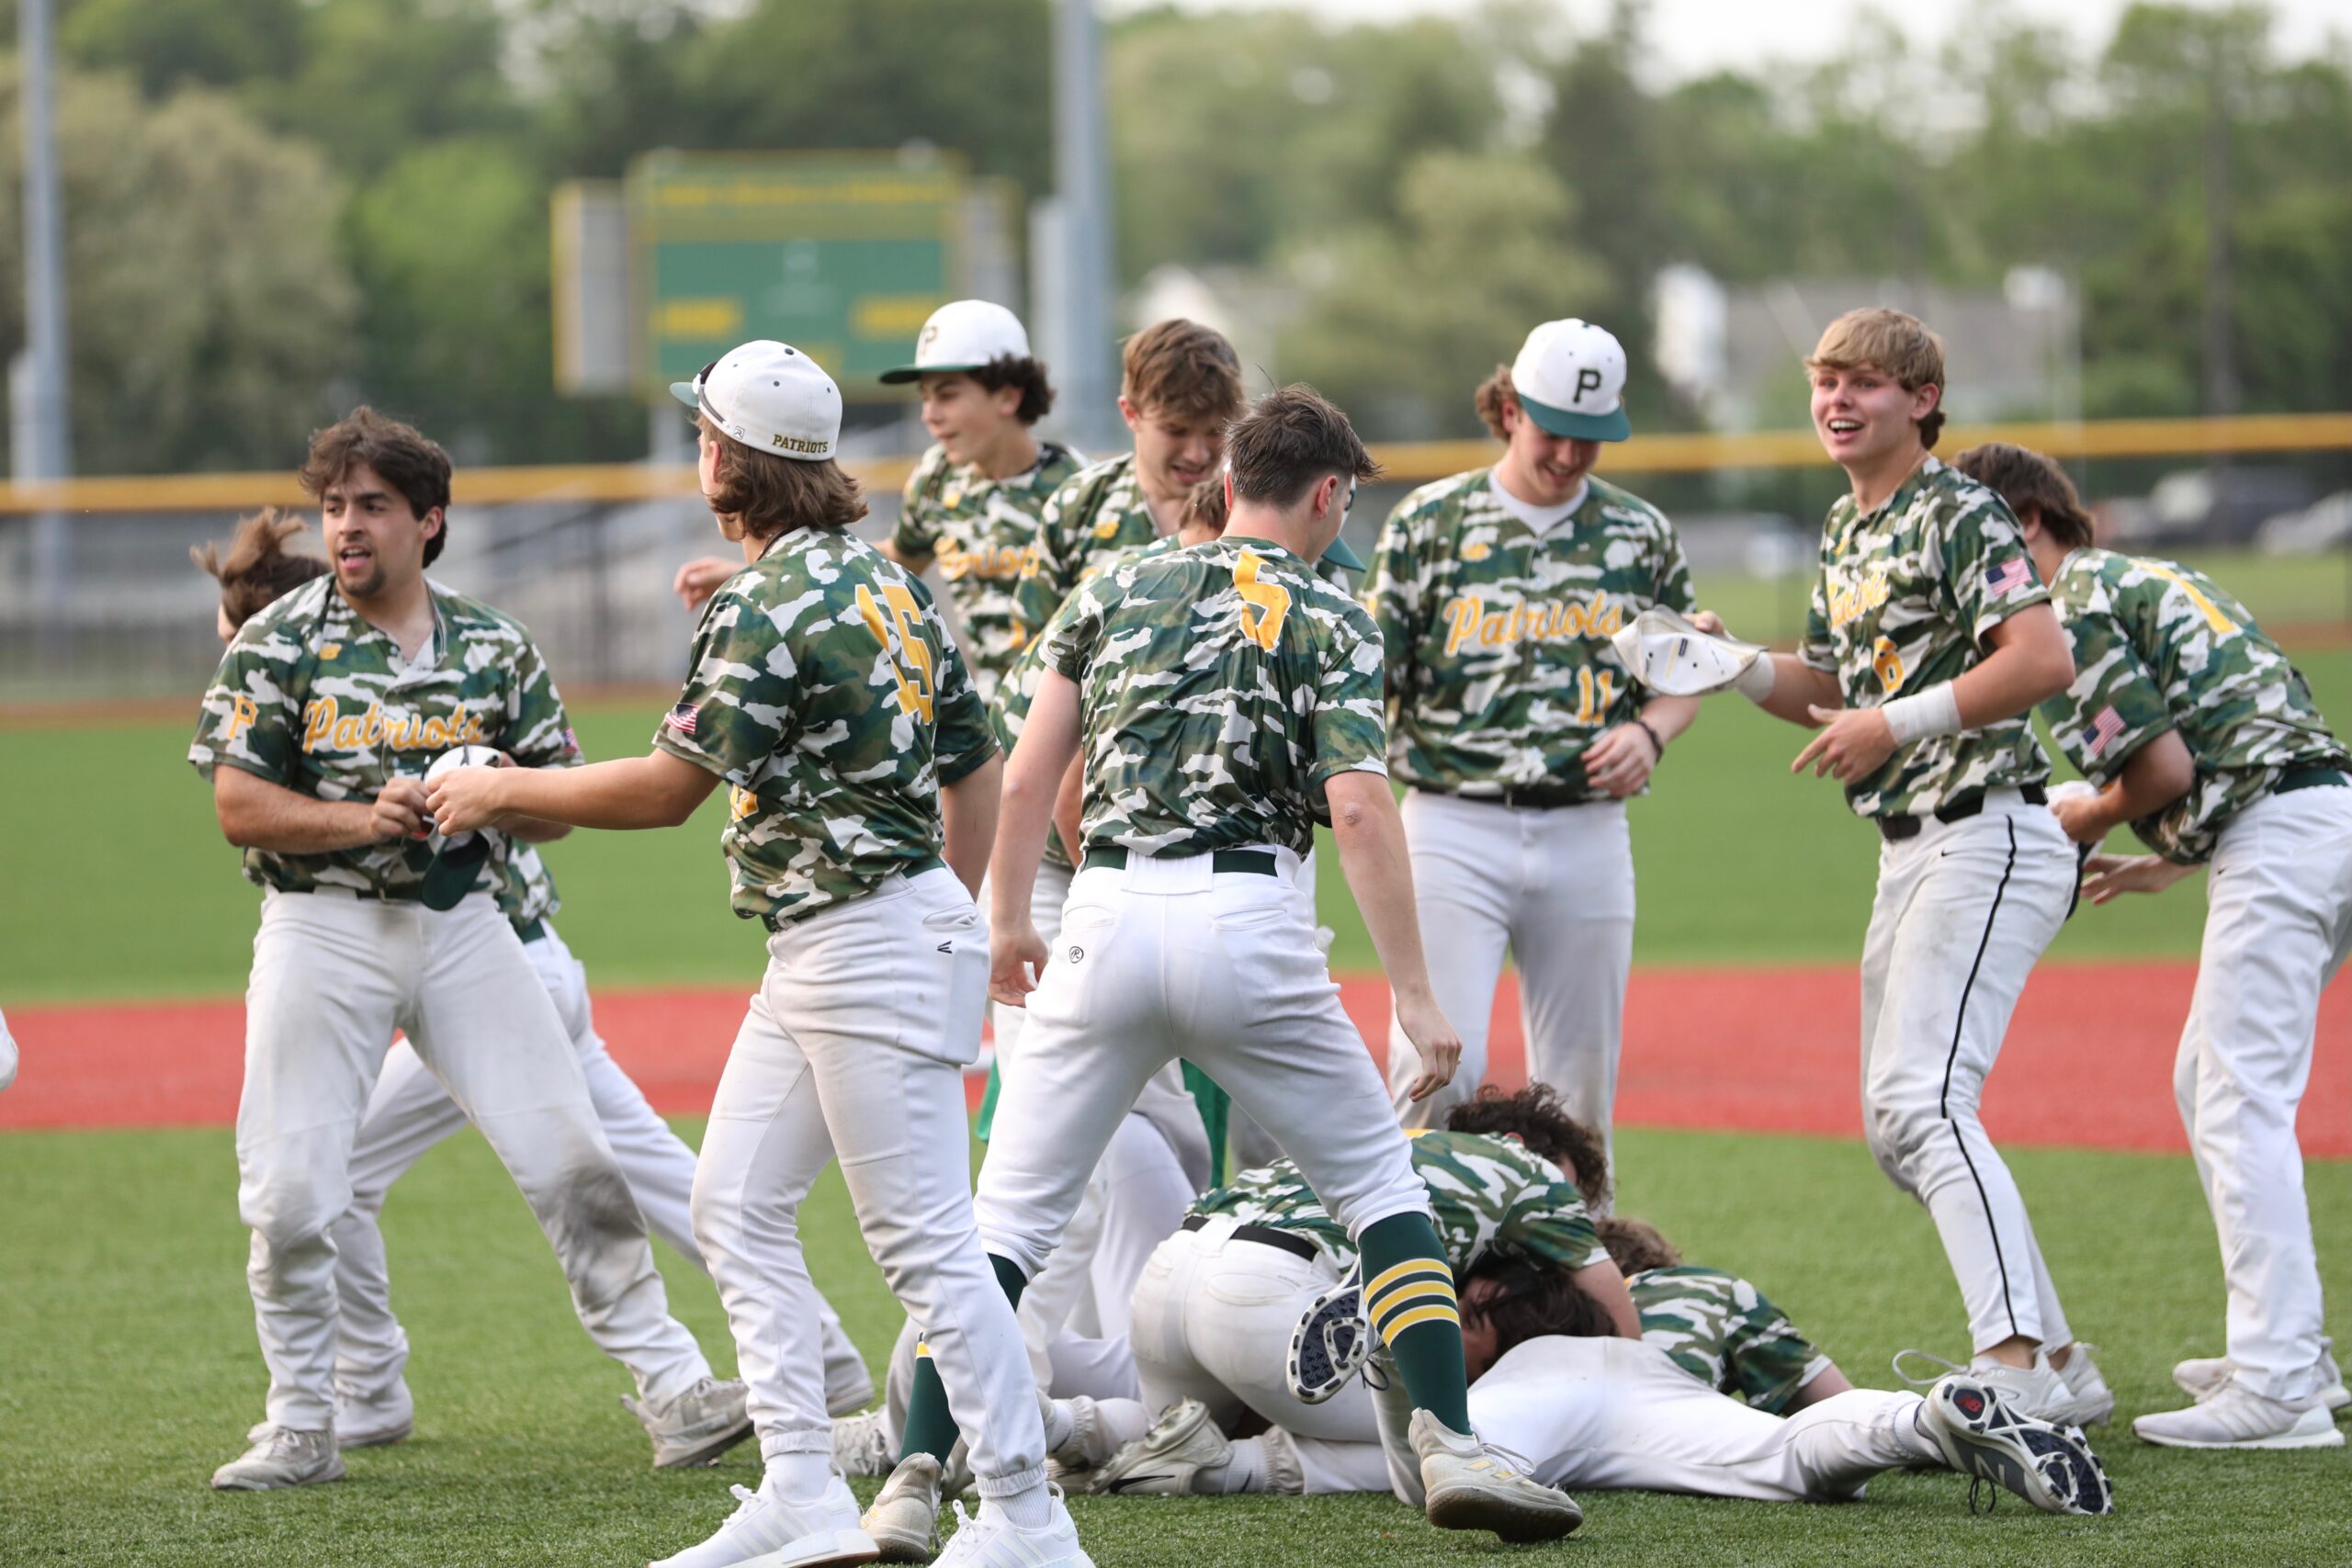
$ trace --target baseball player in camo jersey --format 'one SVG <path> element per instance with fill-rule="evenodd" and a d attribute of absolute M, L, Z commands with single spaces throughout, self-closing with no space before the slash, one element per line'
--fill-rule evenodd
<path fill-rule="evenodd" d="M 1986 446 L 1961 455 L 1957 465 L 2007 499 L 2073 642 L 2075 681 L 2041 708 L 2060 746 L 2098 793 L 2052 804 L 2070 838 L 2090 847 L 2127 822 L 2153 857 L 2093 856 L 2085 890 L 2099 904 L 2124 891 L 2154 891 L 2209 866 L 2208 906 L 2198 982 L 2176 1064 L 2176 1096 L 2219 1236 L 2227 1293 L 2227 1356 L 2180 1363 L 2174 1377 L 2199 1402 L 2191 1408 L 2137 1416 L 2134 1434 L 2166 1447 L 2267 1449 L 2342 1446 L 2331 1410 L 2351 1401 L 2324 1335 L 2323 1296 L 2296 1135 L 2296 1116 L 2312 1066 L 2320 995 L 2352 951 L 2352 755 L 2328 729 L 2303 679 L 2235 598 L 2188 567 L 2096 548 L 2090 522 L 2064 471 L 2045 457 L 2012 446 Z"/>
<path fill-rule="evenodd" d="M 1527 1483 L 1470 1431 L 1453 1275 L 1405 1143 L 1317 944 L 1308 901 L 1288 874 L 1326 817 L 1415 1045 L 1429 1063 L 1424 1093 L 1451 1077 L 1460 1043 L 1431 998 L 1384 756 L 1377 633 L 1361 606 L 1315 573 L 1314 564 L 1339 532 L 1353 484 L 1378 472 L 1342 413 L 1307 389 L 1293 387 L 1261 399 L 1228 432 L 1227 532 L 1216 541 L 1102 573 L 1053 641 L 1006 784 L 1004 830 L 992 861 L 992 992 L 1030 1009 L 975 1201 L 986 1243 L 1015 1295 L 1049 1258 L 1103 1146 L 1150 1075 L 1177 1056 L 1197 1063 L 1262 1124 L 1283 1128 L 1300 1168 L 1361 1251 L 1366 1316 L 1393 1348 L 1416 1406 L 1413 1437 L 1430 1482 L 1427 1513 L 1434 1524 L 1536 1540 L 1566 1534 L 1582 1517 L 1568 1497 Z M 1051 959 L 1027 912 L 1054 796 L 1082 740 L 1087 766 L 1080 863 Z"/>
<path fill-rule="evenodd" d="M 1977 1116 L 1981 1092 L 2030 970 L 2068 914 L 2075 879 L 2075 852 L 2045 806 L 2050 764 L 2028 722 L 2031 705 L 2064 690 L 2074 674 L 2066 641 L 2014 518 L 1998 496 L 1934 458 L 1944 372 L 1941 341 L 1914 318 L 1890 310 L 1858 310 L 1831 323 L 1808 361 L 1815 431 L 1852 485 L 1829 511 L 1800 652 L 1755 656 L 1731 683 L 1779 718 L 1822 728 L 1792 764 L 1840 781 L 1851 808 L 1882 834 L 1878 885 L 1862 959 L 1862 1090 L 1868 1142 L 1883 1172 L 1929 1211 L 1962 1292 L 1974 1350 L 1972 1372 L 2027 1416 L 2086 1425 L 2105 1419 L 2114 1402 L 2086 1348 L 2076 1346 L 2017 1187 Z M 1712 615 L 1696 618 L 1703 632 L 1723 630 Z"/>
<path fill-rule="evenodd" d="M 244 850 L 245 874 L 266 888 L 247 998 L 246 1063 L 237 1128 L 241 1215 L 253 1232 L 248 1280 L 270 1382 L 266 1416 L 246 1453 L 214 1473 L 216 1488 L 258 1490 L 340 1478 L 335 1433 L 336 1253 L 332 1226 L 350 1205 L 354 1138 L 396 1027 L 486 1137 L 522 1190 L 562 1263 L 583 1327 L 634 1375 L 641 1405 L 661 1415 L 655 1442 L 740 1427 L 741 1416 L 685 1329 L 670 1318 L 642 1220 L 605 1139 L 564 1026 L 487 882 L 487 867 L 428 851 L 422 773 L 432 756 L 466 743 L 505 750 L 519 778 L 562 771 L 579 760 L 553 681 L 522 626 L 484 605 L 429 584 L 423 572 L 444 541 L 450 469 L 446 454 L 413 430 L 363 409 L 315 436 L 300 478 L 319 502 L 334 570 L 256 614 L 236 635 L 208 693 L 188 758 L 210 783 L 223 835 Z M 514 832 L 544 839 L 557 829 L 524 821 Z"/>
<path fill-rule="evenodd" d="M 1666 747 L 1695 716 L 1695 699 L 1649 694 L 1630 679 L 1609 638 L 1647 607 L 1692 608 L 1692 587 L 1675 530 L 1657 508 L 1591 473 L 1606 443 L 1626 439 L 1625 355 L 1614 336 L 1571 319 L 1543 323 L 1476 394 L 1479 414 L 1507 447 L 1499 462 L 1421 487 L 1397 506 L 1382 534 L 1366 597 L 1385 640 L 1393 774 L 1412 787 L 1402 809 L 1439 1005 L 1464 1030 L 1464 1068 L 1450 1088 L 1417 1105 L 1404 1092 L 1416 1069 L 1392 1031 L 1389 1082 L 1407 1125 L 1442 1124 L 1448 1109 L 1476 1092 L 1486 1070 L 1488 1021 L 1507 948 L 1519 967 L 1529 1078 L 1558 1087 L 1574 1116 L 1610 1135 L 1636 901 L 1625 800 L 1644 790 Z"/>
<path fill-rule="evenodd" d="M 465 1126 L 465 1117 L 407 1042 L 401 1039 L 387 1055 L 355 1140 L 351 1163 L 352 1205 L 334 1224 L 338 1318 L 335 1434 L 342 1450 L 401 1441 L 413 1430 L 413 1402 L 404 1377 L 409 1342 L 390 1307 L 388 1262 L 378 1217 L 389 1190 L 427 1150 Z M 496 896 L 570 1033 L 601 1123 L 649 1229 L 699 1268 L 703 1264 L 687 1213 L 695 1158 L 608 1053 L 595 1029 L 582 966 L 562 942 L 551 919 L 559 905 L 551 878 L 535 845 L 512 840 L 500 859 Z M 220 585 L 217 621 L 224 642 L 267 604 L 330 570 L 322 558 L 285 548 L 302 524 L 271 510 L 243 519 L 225 555 L 209 545 L 192 555 Z M 741 1382 L 728 1382 L 724 1427 L 681 1435 L 654 1419 L 657 1467 L 677 1467 L 706 1461 L 752 1431 Z M 872 1397 L 872 1380 L 830 1305 L 824 1311 L 829 1406 L 837 1411 L 856 1410 Z M 654 1416 L 632 1399 L 624 1403 L 643 1419 Z"/>
<path fill-rule="evenodd" d="M 721 845 L 733 872 L 733 908 L 768 927 L 770 963 L 722 1076 L 700 1156 L 693 1202 L 695 1230 L 732 1322 L 767 1472 L 710 1540 L 666 1561 L 665 1568 L 863 1562 L 878 1553 L 831 1451 L 815 1294 L 797 1235 L 797 1213 L 819 1174 L 837 1159 L 869 1251 L 924 1337 L 969 1443 L 983 1506 L 947 1548 L 944 1562 L 1089 1568 L 1066 1509 L 1046 1486 L 1036 1393 L 1015 1320 L 973 1227 L 961 1068 L 977 1055 L 986 991 L 986 930 L 971 898 L 992 832 L 999 767 L 979 697 L 937 611 L 914 578 L 848 533 L 865 502 L 833 460 L 842 405 L 831 378 L 789 344 L 754 341 L 673 389 L 698 412 L 700 483 L 724 536 L 740 544 L 746 563 L 708 603 L 697 632 L 687 684 L 646 755 L 554 774 L 461 768 L 437 783 L 430 802 L 445 831 L 524 816 L 618 829 L 680 824 L 723 779 L 731 805 Z"/>

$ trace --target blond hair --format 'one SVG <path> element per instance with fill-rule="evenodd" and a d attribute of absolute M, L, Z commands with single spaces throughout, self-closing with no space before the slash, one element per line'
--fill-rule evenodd
<path fill-rule="evenodd" d="M 1914 392 L 1930 384 L 1941 391 L 1945 385 L 1944 346 L 1941 338 L 1913 315 L 1887 308 L 1866 308 L 1848 311 L 1827 326 L 1813 354 L 1804 361 L 1808 370 L 1852 370 L 1867 366 L 1894 378 L 1906 391 Z M 1940 396 L 1937 407 L 1917 423 L 1923 445 L 1932 450 L 1945 421 Z"/>

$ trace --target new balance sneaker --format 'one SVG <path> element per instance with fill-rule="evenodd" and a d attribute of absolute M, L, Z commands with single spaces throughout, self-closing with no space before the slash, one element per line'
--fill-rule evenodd
<path fill-rule="evenodd" d="M 747 1411 L 747 1389 L 740 1381 L 705 1378 L 659 1409 L 625 1396 L 621 1404 L 644 1427 L 652 1442 L 654 1467 L 677 1468 L 707 1464 L 751 1435 L 753 1426 Z"/>
<path fill-rule="evenodd" d="M 831 1452 L 835 1464 L 847 1477 L 888 1476 L 896 1465 L 896 1448 L 888 1427 L 886 1408 L 878 1406 L 872 1410 L 834 1419 L 831 1426 Z"/>
<path fill-rule="evenodd" d="M 2317 1397 L 2301 1405 L 2267 1398 L 2233 1381 L 2207 1398 L 2184 1409 L 2140 1416 L 2133 1420 L 2132 1432 L 2143 1441 L 2161 1446 L 2195 1449 L 2283 1450 L 2344 1447 L 2346 1440 L 2326 1404 Z"/>
<path fill-rule="evenodd" d="M 2229 1384 L 2234 1373 L 2234 1366 L 2226 1357 L 2188 1359 L 2176 1364 L 2172 1378 L 2182 1392 L 2199 1401 L 2212 1397 Z M 2317 1392 L 2320 1401 L 2331 1411 L 2339 1411 L 2352 1404 L 2352 1391 L 2347 1389 L 2340 1368 L 2333 1355 L 2333 1338 L 2322 1337 L 2319 1365 L 2322 1385 Z"/>
<path fill-rule="evenodd" d="M 2042 1511 L 2055 1514 L 2104 1515 L 2113 1511 L 2111 1489 L 2101 1464 L 2078 1428 L 2061 1427 L 2018 1414 L 1999 1388 L 1968 1371 L 1941 1378 L 1929 1389 L 1920 1408 L 1919 1426 L 1955 1472 L 2004 1487 Z"/>
<path fill-rule="evenodd" d="M 2116 1398 L 2098 1369 L 2095 1358 L 2097 1347 L 2077 1340 L 2069 1348 L 2068 1358 L 2062 1367 L 2052 1364 L 2069 1391 L 2071 1404 L 2061 1424 L 2088 1428 L 2107 1424 L 2112 1416 Z"/>
<path fill-rule="evenodd" d="M 332 1432 L 293 1430 L 265 1423 L 249 1435 L 252 1445 L 243 1455 L 218 1468 L 209 1483 L 214 1489 L 258 1491 L 340 1480 L 346 1472 Z"/>
<path fill-rule="evenodd" d="M 2061 1371 L 2050 1364 L 2046 1353 L 2037 1348 L 2030 1367 L 2018 1367 L 1989 1359 L 1979 1359 L 1966 1367 L 1923 1350 L 1906 1349 L 1896 1353 L 1893 1364 L 1897 1378 L 1915 1388 L 1929 1389 L 1941 1381 L 1941 1374 L 1931 1377 L 1915 1376 L 1905 1370 L 1905 1358 L 1917 1358 L 1953 1373 L 1960 1373 L 1998 1390 L 2010 1412 L 2056 1425 L 2074 1424 L 2078 1398 Z"/>
<path fill-rule="evenodd" d="M 404 1379 L 396 1379 L 390 1388 L 372 1398 L 351 1397 L 338 1391 L 334 1426 L 338 1447 L 345 1450 L 397 1443 L 409 1438 L 413 1432 L 414 1403 Z"/>
<path fill-rule="evenodd" d="M 737 1485 L 729 1488 L 739 1506 L 709 1539 L 675 1555 L 651 1563 L 649 1568 L 732 1568 L 756 1561 L 761 1568 L 823 1568 L 872 1562 L 879 1555 L 876 1543 L 860 1530 L 857 1504 L 842 1479 L 835 1473 L 819 1498 L 795 1501 L 779 1496 L 769 1481 L 755 1491 Z"/>
<path fill-rule="evenodd" d="M 899 1461 L 861 1521 L 861 1528 L 878 1548 L 880 1561 L 895 1563 L 928 1563 L 940 1551 L 937 1526 L 942 1496 L 942 1468 L 936 1457 L 918 1451 Z"/>
<path fill-rule="evenodd" d="M 1584 1518 L 1577 1504 L 1566 1493 L 1541 1484 L 1523 1473 L 1524 1461 L 1472 1436 L 1454 1432 L 1424 1409 L 1415 1409 L 1408 1428 L 1409 1442 L 1419 1459 L 1428 1522 L 1442 1529 L 1487 1530 L 1513 1542 L 1555 1540 L 1575 1530 Z"/>
<path fill-rule="evenodd" d="M 998 1504 L 983 1501 L 977 1514 L 967 1517 L 960 1502 L 953 1506 L 957 1529 L 935 1561 L 939 1568 L 1093 1568 L 1092 1561 L 1082 1549 L 1062 1497 L 1057 1489 L 1051 1493 L 1051 1516 L 1046 1527 L 1025 1530 L 1012 1523 Z"/>
<path fill-rule="evenodd" d="M 1143 1438 L 1125 1445 L 1107 1460 L 1092 1478 L 1091 1489 L 1100 1495 L 1183 1495 L 1192 1493 L 1199 1472 L 1224 1467 L 1232 1460 L 1231 1445 L 1211 1419 L 1205 1404 L 1186 1398 L 1164 1410 Z"/>
<path fill-rule="evenodd" d="M 1317 1297 L 1294 1329 L 1284 1378 L 1291 1392 L 1306 1404 L 1321 1404 L 1337 1394 L 1355 1376 L 1373 1349 L 1374 1337 L 1364 1315 L 1360 1262 Z"/>

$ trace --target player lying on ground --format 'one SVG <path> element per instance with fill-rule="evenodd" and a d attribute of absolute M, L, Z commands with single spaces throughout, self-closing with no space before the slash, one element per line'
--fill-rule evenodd
<path fill-rule="evenodd" d="M 1643 791 L 1666 746 L 1696 716 L 1696 699 L 1652 694 L 1631 680 L 1609 637 L 1649 606 L 1693 607 L 1691 583 L 1673 526 L 1649 502 L 1591 475 L 1605 446 L 1631 434 L 1622 400 L 1628 368 L 1622 345 L 1603 329 L 1570 319 L 1537 325 L 1509 368 L 1498 366 L 1474 398 L 1482 421 L 1506 446 L 1499 462 L 1421 487 L 1398 504 L 1382 534 L 1365 598 L 1384 636 L 1392 773 L 1412 787 L 1401 807 L 1438 1000 L 1464 1033 L 1464 1066 L 1453 1085 L 1416 1105 L 1404 1095 L 1415 1058 L 1399 1038 L 1390 1041 L 1390 1086 L 1407 1126 L 1443 1125 L 1446 1111 L 1477 1092 L 1486 1069 L 1487 1024 L 1507 947 L 1519 971 L 1529 1078 L 1558 1087 L 1577 1118 L 1609 1138 L 1634 923 L 1634 874 L 1624 801 Z"/>
<path fill-rule="evenodd" d="M 1306 899 L 1288 875 L 1325 815 L 1426 1072 L 1421 1093 L 1451 1077 L 1460 1042 L 1430 997 L 1394 799 L 1385 779 L 1377 635 L 1362 608 L 1312 569 L 1341 525 L 1352 484 L 1378 472 L 1342 414 L 1307 389 L 1293 387 L 1261 399 L 1228 433 L 1228 529 L 1220 540 L 1102 572 L 1055 637 L 1006 785 L 1004 829 L 990 868 L 996 936 L 990 987 L 1030 1010 L 975 1201 L 988 1247 L 1015 1295 L 1048 1259 L 1102 1149 L 1150 1075 L 1178 1056 L 1197 1063 L 1263 1125 L 1280 1128 L 1302 1172 L 1363 1254 L 1366 1314 L 1387 1332 L 1413 1395 L 1431 1522 L 1533 1540 L 1563 1535 L 1581 1519 L 1571 1499 L 1521 1478 L 1471 1433 L 1451 1270 L 1385 1093 L 1330 980 Z M 1083 740 L 1087 770 L 1081 860 L 1058 942 L 1050 953 L 1028 920 L 1032 883 L 1059 782 Z"/>
<path fill-rule="evenodd" d="M 1852 487 L 1829 511 L 1803 642 L 1797 655 L 1753 654 L 1731 683 L 1778 718 L 1820 728 L 1792 765 L 1838 779 L 1853 809 L 1883 836 L 1876 893 L 1862 960 L 1861 1056 L 1866 1138 L 1883 1171 L 1930 1213 L 1967 1309 L 1975 1375 L 2006 1390 L 2016 1408 L 2051 1420 L 2104 1421 L 2114 1402 L 2087 1351 L 2075 1344 L 2016 1184 L 1980 1122 L 1978 1101 L 2029 972 L 2070 911 L 2075 853 L 2044 806 L 2051 765 L 2029 723 L 2029 710 L 2073 679 L 2067 644 L 2013 517 L 1997 496 L 1934 458 L 1944 377 L 1941 341 L 1901 311 L 1865 309 L 1833 321 L 1808 361 L 1815 432 Z M 1702 632 L 1721 633 L 1720 619 L 1701 616 Z"/>
<path fill-rule="evenodd" d="M 2071 638 L 2076 674 L 2071 688 L 2042 705 L 2054 737 L 2097 793 L 2052 804 L 2069 838 L 2092 848 L 2126 822 L 2154 855 L 2091 857 L 2085 889 L 2096 905 L 2126 891 L 2155 891 L 2210 865 L 2207 916 L 2196 991 L 2176 1062 L 2176 1096 L 2219 1236 L 2227 1296 L 2227 1356 L 2181 1363 L 2174 1376 L 2199 1402 L 2193 1408 L 2137 1416 L 2135 1434 L 2167 1447 L 2265 1449 L 2342 1446 L 2332 1412 L 2347 1399 L 2324 1336 L 2323 1299 L 2295 1122 L 2312 1066 L 2320 995 L 2352 951 L 2352 756 L 2327 728 L 2304 680 L 2236 599 L 2187 567 L 2096 548 L 2091 523 L 2064 470 L 2042 456 L 2008 446 L 1987 446 L 1960 455 L 1958 466 L 2007 501 Z"/>
<path fill-rule="evenodd" d="M 650 754 L 552 775 L 489 769 L 455 771 L 435 786 L 431 806 L 446 829 L 493 825 L 513 814 L 616 829 L 682 824 L 723 779 L 731 803 L 721 846 L 733 872 L 733 908 L 768 927 L 770 962 L 718 1087 L 694 1188 L 695 1227 L 728 1309 L 761 1438 L 765 1478 L 708 1541 L 668 1560 L 669 1568 L 721 1568 L 757 1558 L 798 1565 L 869 1561 L 877 1550 L 831 1457 L 816 1298 L 796 1229 L 799 1204 L 836 1156 L 864 1236 L 888 1285 L 923 1333 L 969 1445 L 983 1506 L 948 1547 L 944 1561 L 1085 1568 L 1067 1509 L 1046 1488 L 1037 1397 L 1012 1309 L 993 1278 L 972 1219 L 961 1068 L 977 1055 L 986 989 L 986 931 L 972 900 L 993 830 L 999 766 L 978 694 L 935 608 L 912 577 L 847 532 L 865 508 L 855 483 L 832 462 L 842 408 L 831 378 L 790 345 L 758 341 L 737 348 L 675 392 L 696 410 L 700 483 L 723 536 L 740 544 L 746 562 L 705 608 L 682 698 L 658 728 Z"/>
<path fill-rule="evenodd" d="M 238 629 L 210 688 L 188 757 L 210 784 L 223 836 L 244 850 L 245 875 L 266 888 L 247 1000 L 245 1076 L 237 1124 L 240 1214 L 254 1232 L 247 1278 L 270 1382 L 266 1416 L 247 1453 L 215 1472 L 217 1488 L 262 1489 L 334 1479 L 345 1473 L 336 1445 L 337 1224 L 351 1205 L 354 1141 L 397 1029 L 515 1179 L 562 1263 L 582 1326 L 633 1375 L 660 1456 L 741 1436 L 741 1393 L 718 1383 L 690 1334 L 669 1315 L 642 1219 L 605 1134 L 567 1030 L 495 894 L 503 846 L 560 834 L 560 827 L 520 818 L 469 856 L 430 849 L 423 773 L 429 758 L 466 743 L 506 751 L 518 780 L 558 775 L 579 759 L 553 681 L 524 628 L 506 615 L 427 582 L 424 571 L 445 543 L 450 467 L 446 453 L 415 431 L 362 410 L 315 435 L 300 479 L 320 503 L 333 572 L 279 597 Z"/>
<path fill-rule="evenodd" d="M 352 1204 L 333 1227 L 339 1314 L 335 1364 L 336 1439 L 342 1450 L 399 1442 L 413 1430 L 413 1402 L 404 1377 L 409 1341 L 391 1309 L 386 1249 L 378 1218 L 390 1188 L 428 1150 L 466 1125 L 464 1114 L 405 1040 L 393 1043 L 361 1119 L 351 1158 Z M 583 969 L 557 933 L 552 917 L 559 905 L 551 877 L 535 845 L 517 840 L 499 857 L 498 900 L 570 1034 L 600 1122 L 648 1228 L 700 1268 L 688 1210 L 695 1158 L 609 1055 L 595 1029 Z M 324 558 L 286 548 L 302 524 L 271 510 L 242 520 L 225 556 L 209 546 L 191 554 L 220 584 L 218 624 L 224 643 L 254 614 L 289 591 L 330 570 Z M 752 1431 L 741 1382 L 720 1383 L 705 1418 L 687 1430 L 628 1400 L 631 1411 L 652 1423 L 658 1466 L 703 1463 Z M 828 1305 L 825 1313 L 828 1401 L 834 1410 L 855 1410 L 873 1396 L 864 1360 Z"/>

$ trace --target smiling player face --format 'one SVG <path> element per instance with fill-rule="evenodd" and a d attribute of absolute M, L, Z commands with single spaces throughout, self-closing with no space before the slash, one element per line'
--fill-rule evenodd
<path fill-rule="evenodd" d="M 1191 418 L 1146 405 L 1139 408 L 1123 396 L 1120 400 L 1121 412 L 1134 435 L 1137 475 L 1147 495 L 1158 501 L 1182 498 L 1216 468 L 1224 452 L 1224 423 L 1207 417 Z"/>
<path fill-rule="evenodd" d="M 1003 446 L 1008 437 L 1022 429 L 1014 416 L 1023 397 L 1019 386 L 1010 386 L 991 392 L 967 373 L 926 373 L 921 377 L 922 422 L 932 440 L 941 446 L 951 464 L 987 464 Z"/>
<path fill-rule="evenodd" d="M 335 581 L 346 598 L 357 604 L 404 592 L 423 574 L 424 546 L 440 531 L 443 517 L 437 507 L 418 517 L 406 498 L 369 468 L 359 464 L 325 487 L 320 497 L 322 525 Z"/>
<path fill-rule="evenodd" d="M 1849 470 L 1871 470 L 1912 450 L 1920 444 L 1916 422 L 1935 408 L 1940 389 L 1928 387 L 1907 391 L 1896 379 L 1871 364 L 1846 367 L 1818 367 L 1812 370 L 1811 412 L 1816 434 L 1829 457 Z"/>
<path fill-rule="evenodd" d="M 1503 415 L 1507 437 L 1506 481 L 1512 493 L 1532 507 L 1558 506 L 1567 502 L 1596 465 L 1602 443 L 1551 434 L 1545 431 L 1514 400 L 1504 403 Z"/>

